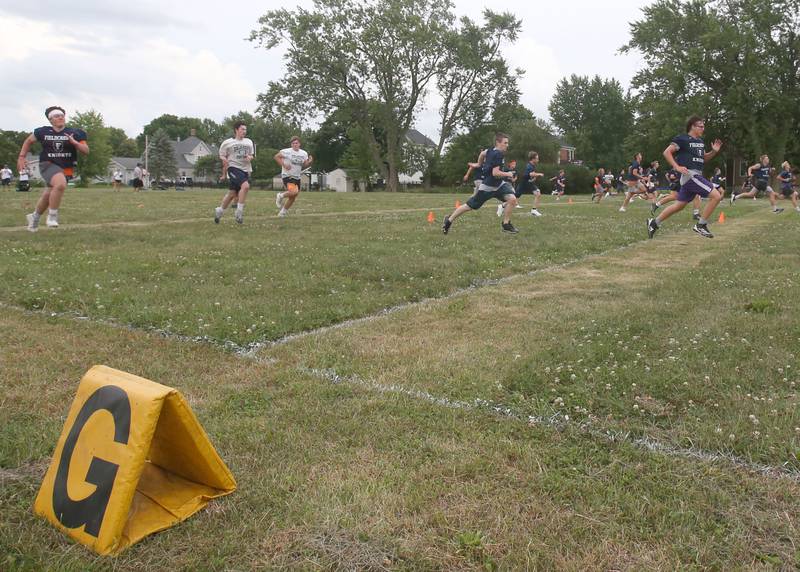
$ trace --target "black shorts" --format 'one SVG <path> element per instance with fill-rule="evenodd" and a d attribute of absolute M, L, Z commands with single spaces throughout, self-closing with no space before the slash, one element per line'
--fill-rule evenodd
<path fill-rule="evenodd" d="M 762 179 L 758 179 L 755 183 L 755 187 L 758 191 L 762 192 L 767 190 L 768 186 L 768 182 L 766 180 Z"/>
<path fill-rule="evenodd" d="M 289 187 L 290 184 L 296 186 L 297 191 L 301 191 L 301 183 L 300 179 L 287 177 L 282 179 L 282 182 L 285 190 L 290 190 Z"/>
<path fill-rule="evenodd" d="M 481 208 L 485 202 L 493 198 L 495 198 L 501 202 L 506 202 L 507 197 L 515 195 L 513 187 L 508 183 L 504 183 L 494 190 L 479 190 L 465 203 L 473 210 L 477 210 Z"/>
<path fill-rule="evenodd" d="M 234 167 L 229 167 L 228 172 L 229 190 L 233 191 L 238 193 L 241 189 L 242 185 L 249 182 L 249 173 L 238 168 Z"/>
<path fill-rule="evenodd" d="M 132 182 L 133 187 L 136 188 L 141 188 L 145 185 L 143 185 L 143 181 L 139 178 L 134 178 Z"/>
<path fill-rule="evenodd" d="M 11 179 L 9 178 L 5 178 L 0 181 L 3 187 L 4 186 L 9 186 L 11 182 Z"/>
<path fill-rule="evenodd" d="M 785 186 L 781 188 L 781 192 L 784 197 L 787 198 L 791 197 L 794 192 L 794 190 L 792 186 Z"/>

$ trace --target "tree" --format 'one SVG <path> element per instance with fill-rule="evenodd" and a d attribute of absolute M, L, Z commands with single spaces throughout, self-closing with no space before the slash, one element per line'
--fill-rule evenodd
<path fill-rule="evenodd" d="M 654 136 L 658 136 L 664 146 L 692 113 L 704 116 L 707 121 L 706 138 L 720 137 L 726 140 L 727 151 L 754 158 L 765 152 L 782 160 L 788 148 L 794 148 L 800 116 L 800 7 L 800 0 L 693 0 L 689 2 L 659 0 L 644 10 L 644 18 L 631 24 L 631 40 L 623 51 L 638 50 L 647 64 L 635 76 L 632 83 L 639 117 L 637 123 Z"/>
<path fill-rule="evenodd" d="M 194 170 L 197 178 L 206 178 L 212 181 L 217 181 L 222 173 L 222 162 L 217 153 L 209 155 L 202 156 L 197 159 Z"/>
<path fill-rule="evenodd" d="M 7 164 L 12 170 L 16 171 L 17 159 L 20 149 L 24 141 L 30 134 L 25 132 L 21 132 L 5 130 L 0 130 L 0 167 Z"/>
<path fill-rule="evenodd" d="M 85 112 L 76 111 L 70 122 L 70 126 L 82 129 L 86 132 L 90 151 L 88 155 L 78 154 L 78 171 L 81 186 L 87 186 L 95 177 L 105 177 L 108 173 L 109 165 L 112 155 L 109 132 L 105 125 L 101 114 L 93 110 Z"/>
<path fill-rule="evenodd" d="M 624 141 L 633 124 L 633 115 L 630 104 L 623 93 L 620 83 L 616 79 L 605 80 L 597 76 L 592 79 L 572 74 L 569 79 L 565 78 L 560 81 L 548 106 L 548 110 L 555 126 L 563 133 L 567 141 L 577 147 L 581 157 L 592 167 L 610 167 L 624 164 L 626 157 Z"/>
<path fill-rule="evenodd" d="M 143 149 L 146 135 L 152 137 L 160 130 L 166 134 L 167 138 L 172 140 L 185 139 L 190 136 L 193 129 L 198 138 L 209 144 L 219 144 L 226 136 L 227 130 L 212 120 L 189 117 L 180 117 L 170 114 L 164 114 L 153 120 L 144 127 L 143 132 L 137 138 L 137 143 Z"/>
<path fill-rule="evenodd" d="M 122 129 L 114 127 L 107 127 L 109 139 L 109 143 L 112 149 L 112 155 L 118 157 L 140 157 L 141 153 L 138 148 L 136 140 L 129 138 L 126 133 Z"/>
<path fill-rule="evenodd" d="M 507 64 L 500 54 L 500 48 L 505 40 L 512 44 L 517 38 L 523 23 L 510 13 L 498 14 L 487 9 L 483 11 L 484 24 L 479 26 L 466 17 L 462 18 L 458 29 L 448 31 L 443 39 L 446 58 L 436 79 L 436 84 L 442 103 L 439 109 L 439 137 L 436 147 L 430 155 L 426 171 L 426 185 L 430 186 L 432 172 L 440 159 L 444 148 L 460 129 L 471 129 L 484 123 L 493 108 L 502 103 L 497 99 L 501 91 L 494 89 L 486 89 L 485 85 L 502 86 L 516 82 L 516 77 L 510 74 Z M 523 70 L 517 70 L 517 74 L 521 75 Z"/>
<path fill-rule="evenodd" d="M 313 12 L 299 7 L 293 11 L 282 9 L 270 11 L 259 19 L 260 27 L 252 32 L 250 39 L 269 49 L 285 43 L 288 47 L 285 58 L 288 71 L 280 81 L 269 83 L 267 91 L 259 95 L 259 112 L 268 118 L 285 117 L 298 121 L 318 113 L 329 113 L 337 109 L 345 111 L 365 136 L 370 157 L 386 180 L 388 190 L 397 190 L 403 142 L 424 98 L 447 57 L 441 42 L 454 19 L 449 1 L 417 0 L 315 0 Z M 385 149 L 373 136 L 374 127 L 385 133 Z"/>
<path fill-rule="evenodd" d="M 158 181 L 164 179 L 174 179 L 177 173 L 177 167 L 175 161 L 175 157 L 170 136 L 163 130 L 158 130 L 153 135 L 149 144 L 148 155 L 148 168 L 154 181 Z"/>

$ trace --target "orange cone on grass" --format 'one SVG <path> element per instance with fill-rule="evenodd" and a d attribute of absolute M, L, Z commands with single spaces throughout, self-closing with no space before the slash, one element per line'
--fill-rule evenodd
<path fill-rule="evenodd" d="M 434 211 L 429 211 L 427 218 L 428 223 L 431 224 L 435 221 L 435 216 L 433 212 Z"/>
<path fill-rule="evenodd" d="M 719 216 L 718 221 L 720 224 L 724 224 L 726 220 L 726 218 L 724 212 L 721 212 Z"/>

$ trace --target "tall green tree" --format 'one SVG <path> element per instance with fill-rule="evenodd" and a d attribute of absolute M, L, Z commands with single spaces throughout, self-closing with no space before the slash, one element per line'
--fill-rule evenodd
<path fill-rule="evenodd" d="M 164 179 L 174 179 L 177 173 L 177 169 L 175 157 L 171 143 L 171 139 L 164 130 L 158 130 L 153 135 L 149 143 L 148 154 L 148 169 L 154 182 Z"/>
<path fill-rule="evenodd" d="M 112 155 L 116 157 L 137 157 L 141 156 L 141 152 L 138 147 L 136 140 L 128 137 L 124 130 L 114 127 L 107 127 L 109 138 L 109 142 L 112 148 Z"/>
<path fill-rule="evenodd" d="M 259 112 L 267 117 L 287 117 L 299 121 L 320 113 L 329 113 L 336 109 L 345 110 L 367 139 L 368 152 L 392 191 L 397 189 L 403 142 L 425 97 L 447 58 L 442 42 L 454 19 L 450 0 L 315 0 L 311 11 L 302 8 L 273 10 L 261 17 L 258 28 L 252 32 L 250 39 L 269 49 L 282 45 L 287 45 L 286 59 L 287 73 L 280 81 L 269 83 L 267 91 L 259 95 Z M 385 134 L 385 149 L 373 136 L 375 126 Z"/>
<path fill-rule="evenodd" d="M 463 17 L 456 28 L 447 31 L 442 39 L 446 57 L 436 80 L 436 86 L 442 102 L 439 108 L 439 137 L 435 148 L 430 155 L 426 175 L 426 185 L 430 185 L 432 172 L 441 158 L 444 148 L 459 131 L 472 129 L 485 123 L 494 108 L 501 103 L 502 91 L 485 86 L 503 86 L 516 82 L 516 76 L 523 74 L 522 70 L 517 70 L 516 75 L 511 73 L 500 51 L 504 43 L 513 43 L 517 38 L 523 23 L 510 13 L 498 14 L 486 8 L 483 13 L 483 25 L 478 25 L 467 17 Z"/>
<path fill-rule="evenodd" d="M 112 148 L 108 129 L 104 124 L 102 114 L 93 110 L 85 112 L 76 111 L 72 117 L 68 125 L 84 130 L 87 135 L 90 151 L 88 155 L 78 154 L 78 173 L 80 177 L 79 182 L 80 186 L 86 186 L 97 177 L 104 177 L 108 175 L 109 165 L 112 155 Z"/>
<path fill-rule="evenodd" d="M 227 130 L 212 120 L 192 117 L 181 117 L 170 114 L 164 114 L 154 119 L 143 128 L 143 132 L 136 138 L 140 148 L 144 148 L 145 136 L 153 137 L 159 130 L 164 132 L 168 138 L 172 140 L 189 138 L 193 129 L 197 137 L 207 143 L 218 145 L 220 141 L 226 137 Z"/>
<path fill-rule="evenodd" d="M 8 165 L 10 169 L 16 172 L 17 159 L 21 147 L 24 141 L 31 133 L 4 130 L 0 130 L 0 168 L 3 165 Z M 32 149 L 34 153 L 36 152 Z"/>
<path fill-rule="evenodd" d="M 800 0 L 659 0 L 644 9 L 643 18 L 631 24 L 631 40 L 623 50 L 640 52 L 646 64 L 635 76 L 632 83 L 638 117 L 637 125 L 663 142 L 680 128 L 688 115 L 696 113 L 705 117 L 708 128 L 713 131 L 707 137 L 718 136 L 724 139 L 729 153 L 755 158 L 765 152 L 781 160 L 789 149 L 794 149 L 800 123 L 800 31 Z"/>
<path fill-rule="evenodd" d="M 548 107 L 553 123 L 565 137 L 568 142 L 576 147 L 581 158 L 592 167 L 605 167 L 621 165 L 626 161 L 625 138 L 632 128 L 634 118 L 630 103 L 623 92 L 621 84 L 615 79 L 606 80 L 596 76 L 592 78 L 573 74 L 568 78 L 563 78 L 559 83 Z"/>

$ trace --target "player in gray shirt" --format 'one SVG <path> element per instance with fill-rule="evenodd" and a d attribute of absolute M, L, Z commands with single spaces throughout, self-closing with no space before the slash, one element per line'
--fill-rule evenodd
<path fill-rule="evenodd" d="M 251 139 L 246 138 L 247 128 L 243 121 L 237 121 L 234 125 L 234 137 L 225 140 L 220 146 L 219 155 L 222 162 L 222 173 L 220 180 L 228 179 L 229 189 L 223 198 L 220 206 L 215 209 L 214 222 L 218 224 L 224 213 L 233 200 L 237 198 L 237 204 L 234 216 L 236 222 L 242 224 L 246 197 L 250 187 L 249 178 L 252 171 L 251 162 L 255 155 L 255 147 Z"/>

